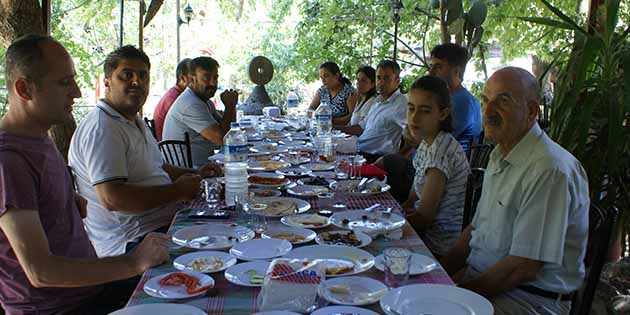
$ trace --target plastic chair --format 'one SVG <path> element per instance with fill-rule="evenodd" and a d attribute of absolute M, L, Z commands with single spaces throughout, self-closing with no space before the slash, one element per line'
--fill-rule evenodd
<path fill-rule="evenodd" d="M 481 168 L 471 169 L 471 174 L 469 174 L 466 186 L 464 208 L 462 224 L 462 231 L 469 225 L 472 220 L 476 211 L 477 205 L 481 196 L 484 174 L 485 170 Z"/>
<path fill-rule="evenodd" d="M 191 168 L 193 167 L 191 150 L 189 134 L 186 131 L 184 140 L 163 140 L 158 143 L 159 148 L 162 153 L 164 160 L 168 163 L 175 166 Z"/>
<path fill-rule="evenodd" d="M 156 132 L 155 125 L 155 120 L 151 119 L 149 119 L 146 117 L 144 117 L 144 120 L 147 126 L 151 132 L 151 133 L 156 140 L 158 139 Z"/>
<path fill-rule="evenodd" d="M 585 280 L 581 288 L 575 292 L 572 299 L 570 315 L 589 315 L 592 303 L 603 266 L 606 261 L 607 253 L 619 212 L 614 206 L 606 210 L 602 209 L 591 203 L 589 214 L 589 236 L 585 258 L 586 271 Z"/>
<path fill-rule="evenodd" d="M 494 148 L 494 144 L 486 143 L 482 144 L 474 145 L 470 146 L 467 151 L 467 156 L 471 169 L 478 168 L 486 169 L 489 160 L 490 154 Z"/>

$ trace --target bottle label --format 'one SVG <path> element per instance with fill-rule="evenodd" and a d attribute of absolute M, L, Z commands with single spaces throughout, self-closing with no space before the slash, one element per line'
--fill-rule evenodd
<path fill-rule="evenodd" d="M 332 115 L 322 114 L 318 114 L 317 116 L 316 114 L 316 119 L 319 120 L 330 120 L 332 119 Z"/>
<path fill-rule="evenodd" d="M 249 150 L 248 146 L 246 145 L 230 145 L 225 147 L 226 161 L 245 161 L 247 158 L 247 154 Z"/>
<path fill-rule="evenodd" d="M 298 100 L 296 99 L 288 99 L 287 102 L 287 106 L 290 107 L 297 107 L 298 105 Z"/>

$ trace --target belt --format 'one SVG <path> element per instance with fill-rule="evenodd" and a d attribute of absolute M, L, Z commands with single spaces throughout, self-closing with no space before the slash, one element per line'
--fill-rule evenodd
<path fill-rule="evenodd" d="M 551 299 L 558 300 L 567 301 L 572 299 L 573 295 L 573 293 L 563 294 L 555 292 L 545 290 L 534 286 L 528 285 L 522 285 L 517 287 L 517 288 L 532 294 Z"/>

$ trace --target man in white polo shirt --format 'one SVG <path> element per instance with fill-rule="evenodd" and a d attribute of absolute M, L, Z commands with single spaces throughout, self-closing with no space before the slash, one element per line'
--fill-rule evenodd
<path fill-rule="evenodd" d="M 149 86 L 150 62 L 146 54 L 132 46 L 124 46 L 109 54 L 104 63 L 106 98 L 99 101 L 96 108 L 87 115 L 78 127 L 72 139 L 69 155 L 69 162 L 76 176 L 79 192 L 89 200 L 85 224 L 88 235 L 99 257 L 119 255 L 124 253 L 151 231 L 165 231 L 179 206 L 178 202 L 192 199 L 199 193 L 200 177 L 194 170 L 178 168 L 164 163 L 156 142 L 138 113 L 148 94 Z M 211 175 L 221 172 L 215 165 L 209 165 L 199 171 L 203 175 Z"/>
<path fill-rule="evenodd" d="M 520 68 L 508 67 L 495 72 L 485 84 L 482 98 L 485 135 L 497 143 L 485 173 L 482 194 L 473 221 L 463 232 L 457 243 L 441 261 L 445 269 L 452 275 L 467 267 L 465 277 L 458 285 L 490 298 L 495 308 L 495 314 L 569 314 L 571 294 L 581 286 L 584 276 L 583 260 L 587 243 L 589 198 L 587 176 L 579 161 L 568 152 L 550 139 L 538 125 L 536 121 L 539 109 L 539 90 L 536 79 L 528 72 Z"/>
<path fill-rule="evenodd" d="M 376 89 L 379 94 L 374 105 L 370 110 L 366 119 L 362 120 L 359 125 L 349 126 L 336 126 L 335 128 L 350 134 L 359 135 L 357 142 L 358 148 L 360 152 L 370 164 L 380 157 L 385 154 L 397 152 L 399 148 L 403 129 L 406 125 L 407 103 L 407 98 L 399 89 L 401 68 L 395 61 L 389 60 L 383 60 L 378 64 L 376 74 Z"/>

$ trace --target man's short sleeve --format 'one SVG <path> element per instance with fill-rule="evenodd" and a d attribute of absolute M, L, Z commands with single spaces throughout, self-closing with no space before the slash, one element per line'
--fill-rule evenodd
<path fill-rule="evenodd" d="M 80 157 L 83 159 L 82 164 L 86 166 L 90 184 L 97 185 L 109 181 L 121 179 L 127 179 L 129 175 L 128 168 L 127 153 L 129 144 L 125 141 L 123 133 L 119 129 L 112 125 L 108 126 L 97 125 L 88 132 L 83 134 L 83 137 L 80 141 L 82 148 Z"/>
<path fill-rule="evenodd" d="M 0 151 L 0 189 L 2 201 L 0 204 L 0 215 L 4 214 L 10 207 L 22 209 L 38 210 L 37 191 L 37 176 L 32 168 L 28 164 L 25 159 L 20 153 L 13 151 Z"/>
<path fill-rule="evenodd" d="M 536 174 L 536 179 L 524 188 L 524 195 L 521 207 L 514 222 L 512 242 L 510 250 L 510 255 L 522 257 L 545 262 L 560 264 L 562 263 L 564 245 L 568 226 L 570 198 L 568 177 L 562 172 L 555 170 L 545 170 L 540 174 Z"/>
<path fill-rule="evenodd" d="M 206 129 L 211 126 L 218 124 L 218 123 L 214 116 L 210 111 L 208 105 L 199 102 L 195 102 L 183 107 L 181 114 L 181 118 L 183 123 L 191 129 L 198 133 Z"/>

